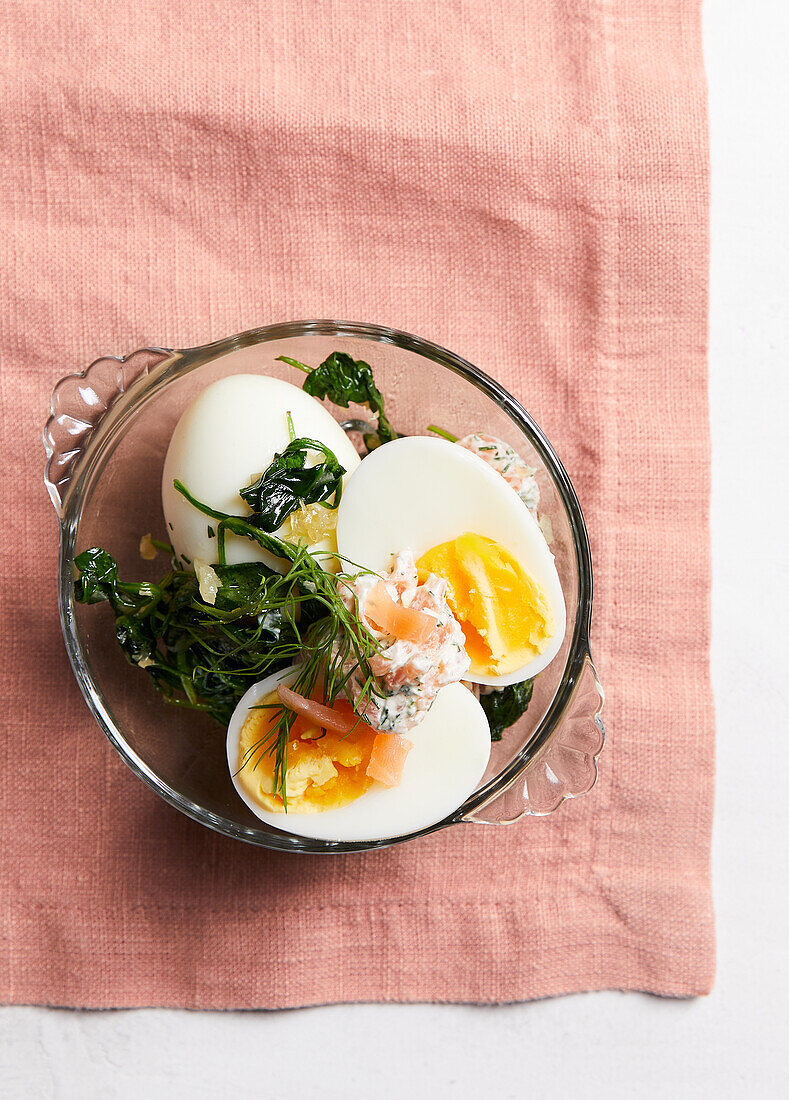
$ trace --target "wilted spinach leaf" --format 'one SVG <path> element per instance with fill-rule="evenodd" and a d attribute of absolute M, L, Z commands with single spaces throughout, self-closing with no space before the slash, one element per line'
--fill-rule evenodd
<path fill-rule="evenodd" d="M 80 576 L 75 583 L 77 598 L 80 602 L 91 603 L 104 601 L 113 592 L 118 579 L 118 570 L 116 561 L 101 548 L 93 548 L 85 551 L 78 556 L 76 563 L 80 571 Z"/>
<path fill-rule="evenodd" d="M 491 741 L 500 741 L 503 731 L 514 724 L 527 710 L 532 696 L 533 686 L 533 680 L 527 680 L 521 683 L 513 684 L 480 697 L 481 704 L 488 718 L 491 730 Z"/>
<path fill-rule="evenodd" d="M 118 578 L 118 566 L 114 558 L 101 548 L 90 548 L 76 557 L 75 564 L 80 574 L 75 581 L 75 595 L 78 602 L 95 603 L 108 600 L 118 614 L 134 608 L 137 600 L 149 600 L 153 597 L 156 587 L 147 582 L 134 583 L 120 582 Z"/>
<path fill-rule="evenodd" d="M 247 522 L 269 533 L 277 530 L 300 505 L 318 503 L 334 509 L 338 506 L 342 489 L 342 478 L 346 471 L 329 448 L 318 441 L 306 438 L 298 438 L 291 441 L 282 453 L 275 455 L 273 461 L 257 481 L 240 490 L 240 495 L 253 511 Z M 322 456 L 317 464 L 307 467 L 306 463 L 311 451 Z"/>
<path fill-rule="evenodd" d="M 141 662 L 153 661 L 157 648 L 157 640 L 151 629 L 151 624 L 149 618 L 139 619 L 131 614 L 118 616 L 115 623 L 115 631 L 116 637 L 125 654 L 130 662 L 139 666 Z"/>
<path fill-rule="evenodd" d="M 383 396 L 375 384 L 371 367 L 363 360 L 355 360 L 345 352 L 333 352 L 319 367 L 312 369 L 290 357 L 280 356 L 281 360 L 308 373 L 302 388 L 309 394 L 320 399 L 327 398 L 339 407 L 348 408 L 351 402 L 366 405 L 378 418 L 377 432 L 364 436 L 369 449 L 395 439 L 399 436 L 385 415 Z"/>
<path fill-rule="evenodd" d="M 115 613 L 115 635 L 129 663 L 145 669 L 168 702 L 201 710 L 225 725 L 241 697 L 253 682 L 299 659 L 303 646 L 296 617 L 312 623 L 324 610 L 312 607 L 312 596 L 300 592 L 293 582 L 259 562 L 214 566 L 221 582 L 215 605 L 209 607 L 200 597 L 197 576 L 175 565 L 159 582 L 121 582 L 116 560 L 102 548 L 91 548 L 78 556 L 75 563 L 80 573 L 74 583 L 77 602 L 96 603 L 106 599 Z"/>
<path fill-rule="evenodd" d="M 216 597 L 215 608 L 227 611 L 242 610 L 248 614 L 253 614 L 266 605 L 267 584 L 269 580 L 276 580 L 280 575 L 261 562 L 250 562 L 234 565 L 214 565 L 213 567 L 222 582 Z"/>

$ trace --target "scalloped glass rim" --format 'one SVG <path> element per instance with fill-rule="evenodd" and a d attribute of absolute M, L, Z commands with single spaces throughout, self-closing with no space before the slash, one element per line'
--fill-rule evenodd
<path fill-rule="evenodd" d="M 223 834 L 271 849 L 320 853 L 337 853 L 375 849 L 409 841 L 457 823 L 510 824 L 526 816 L 545 816 L 566 801 L 589 791 L 595 785 L 605 733 L 600 713 L 604 699 L 591 658 L 589 635 L 592 605 L 592 567 L 589 540 L 580 504 L 567 472 L 544 433 L 521 404 L 504 387 L 468 361 L 441 346 L 404 331 L 368 324 L 330 320 L 312 320 L 264 326 L 188 349 L 141 348 L 125 356 L 103 356 L 83 371 L 66 376 L 56 386 L 43 436 L 47 457 L 45 484 L 60 519 L 59 598 L 61 623 L 68 655 L 83 696 L 103 731 L 129 767 L 164 800 L 195 820 Z M 454 814 L 419 832 L 380 841 L 346 843 L 317 841 L 259 832 L 223 818 L 189 800 L 160 779 L 133 750 L 115 724 L 93 682 L 74 623 L 72 569 L 82 491 L 109 443 L 117 438 L 134 413 L 172 380 L 239 348 L 310 334 L 357 338 L 391 345 L 416 353 L 464 378 L 484 393 L 526 434 L 552 477 L 567 512 L 578 571 L 578 587 L 575 627 L 562 679 L 551 704 L 529 742 L 498 776 L 472 795 Z M 487 821 L 480 815 L 515 785 L 531 764 L 544 757 L 566 714 L 585 668 L 592 668 L 599 701 L 588 717 L 600 734 L 594 751 L 589 753 L 590 768 L 580 790 L 561 790 L 550 809 L 531 809 L 527 799 L 518 814 Z M 68 453 L 67 475 L 53 481 L 53 464 L 59 457 L 52 426 L 59 416 L 58 395 L 68 383 L 86 380 L 100 364 L 117 363 L 122 379 L 93 424 L 85 423 L 77 447 Z M 138 375 L 125 378 L 122 368 L 136 358 L 145 356 L 158 360 L 152 365 L 146 361 Z"/>

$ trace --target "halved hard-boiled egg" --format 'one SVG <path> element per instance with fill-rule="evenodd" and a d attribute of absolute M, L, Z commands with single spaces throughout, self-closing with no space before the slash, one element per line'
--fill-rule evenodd
<path fill-rule="evenodd" d="M 413 746 L 405 759 L 399 785 L 388 787 L 366 775 L 375 735 L 363 729 L 343 735 L 315 728 L 303 720 L 295 725 L 289 742 L 286 774 L 287 814 L 273 784 L 274 757 L 266 751 L 266 737 L 274 712 L 266 707 L 277 702 L 277 686 L 293 684 L 299 672 L 295 667 L 276 673 L 253 686 L 241 699 L 228 726 L 227 757 L 231 778 L 240 797 L 257 817 L 270 825 L 301 836 L 338 841 L 372 841 L 405 835 L 433 825 L 454 812 L 476 789 L 485 772 L 491 748 L 490 728 L 484 711 L 472 692 L 458 682 L 442 688 L 421 724 L 407 735 Z M 381 738 L 400 740 L 397 734 L 377 734 Z"/>
<path fill-rule="evenodd" d="M 407 547 L 415 554 L 420 580 L 432 573 L 447 581 L 447 601 L 463 630 L 472 667 L 466 675 L 472 682 L 499 687 L 529 679 L 547 666 L 561 647 L 567 621 L 564 599 L 555 561 L 537 521 L 510 485 L 477 455 L 447 440 L 416 436 L 394 440 L 371 453 L 350 478 L 338 510 L 337 537 L 338 552 L 355 565 L 383 574 L 397 553 Z"/>
<path fill-rule="evenodd" d="M 193 507 L 172 485 L 178 478 L 196 498 L 214 508 L 234 515 L 247 515 L 250 511 L 238 491 L 250 484 L 269 466 L 275 454 L 283 451 L 290 440 L 288 413 L 296 436 L 311 438 L 329 447 L 347 472 L 346 477 L 360 464 L 359 456 L 343 430 L 322 403 L 290 383 L 261 375 L 237 374 L 222 379 L 205 388 L 182 415 L 172 435 L 164 465 L 162 483 L 163 508 L 175 553 L 188 564 L 198 561 L 213 563 L 218 559 L 210 520 Z M 226 533 L 226 560 L 229 565 L 258 559 L 283 572 L 287 565 L 249 539 Z M 306 530 L 303 535 L 313 553 L 334 550 L 333 532 L 327 535 L 318 527 L 314 531 Z M 302 533 L 288 519 L 277 534 L 292 541 Z M 333 521 L 337 514 L 315 504 L 314 520 Z"/>

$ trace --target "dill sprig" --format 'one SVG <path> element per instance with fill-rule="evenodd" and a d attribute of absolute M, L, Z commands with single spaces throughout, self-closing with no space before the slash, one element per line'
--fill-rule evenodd
<path fill-rule="evenodd" d="M 224 566 L 226 557 L 225 538 L 227 531 L 256 543 L 273 554 L 290 562 L 290 569 L 281 577 L 282 595 L 278 600 L 278 581 L 270 581 L 267 587 L 267 606 L 277 605 L 286 615 L 300 649 L 298 656 L 291 655 L 299 664 L 293 690 L 310 697 L 319 689 L 325 705 L 332 705 L 342 693 L 351 695 L 346 689 L 352 679 L 363 686 L 356 700 L 357 714 L 377 688 L 369 660 L 381 649 L 380 643 L 354 611 L 348 609 L 340 594 L 341 585 L 351 587 L 361 568 L 354 566 L 354 573 L 328 572 L 302 542 L 292 544 L 256 527 L 243 517 L 235 516 L 213 508 L 195 498 L 179 480 L 174 480 L 174 488 L 201 513 L 217 521 L 216 531 L 218 563 Z M 286 778 L 288 743 L 295 715 L 289 708 L 279 703 L 273 705 L 279 712 L 264 736 L 248 750 L 240 766 L 256 766 L 264 756 L 274 754 L 274 782 L 287 810 Z M 295 608 L 302 599 L 324 611 L 306 632 L 299 631 Z M 326 552 L 325 556 L 353 565 L 339 555 Z"/>
<path fill-rule="evenodd" d="M 376 688 L 369 661 L 381 647 L 353 609 L 349 610 L 341 598 L 342 586 L 351 585 L 357 572 L 332 574 L 301 544 L 289 544 L 252 526 L 247 520 L 208 508 L 181 486 L 182 493 L 203 513 L 213 517 L 220 559 L 214 566 L 219 582 L 215 604 L 209 606 L 202 597 L 195 572 L 183 568 L 173 556 L 170 569 L 159 582 L 121 580 L 117 561 L 101 546 L 86 550 L 76 557 L 75 599 L 82 604 L 108 603 L 114 615 L 115 636 L 128 661 L 145 672 L 169 704 L 202 712 L 226 727 L 239 701 L 251 685 L 288 666 L 297 665 L 296 691 L 309 696 L 321 691 L 324 702 L 331 706 L 352 680 L 364 688 L 356 703 L 357 714 Z M 273 753 L 277 788 L 286 804 L 287 746 L 295 715 L 279 703 L 277 716 L 266 736 L 253 749 L 253 767 L 266 754 Z M 226 530 L 248 538 L 290 563 L 284 575 L 259 562 L 226 565 L 224 546 Z"/>

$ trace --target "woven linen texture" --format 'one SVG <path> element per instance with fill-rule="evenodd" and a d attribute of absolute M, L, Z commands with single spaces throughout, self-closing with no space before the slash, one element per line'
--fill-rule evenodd
<path fill-rule="evenodd" d="M 0 224 L 4 559 L 0 627 L 3 648 L 0 885 L 0 997 L 6 1001 L 88 1006 L 272 1007 L 355 1000 L 499 1002 L 610 986 L 683 996 L 709 991 L 714 963 L 709 861 L 713 773 L 713 724 L 708 672 L 708 438 L 706 376 L 708 185 L 707 125 L 698 0 L 544 0 L 400 2 L 75 2 L 5 3 L 0 38 Z M 344 857 L 293 857 L 255 849 L 212 834 L 160 802 L 123 766 L 87 712 L 68 667 L 56 612 L 57 524 L 42 485 L 41 432 L 55 381 L 99 356 L 145 345 L 190 346 L 273 321 L 326 316 L 391 324 L 447 345 L 505 382 L 543 426 L 571 473 L 588 519 L 596 572 L 594 648 L 606 690 L 609 737 L 596 790 L 550 817 L 509 828 L 457 827 L 395 849 Z"/>

